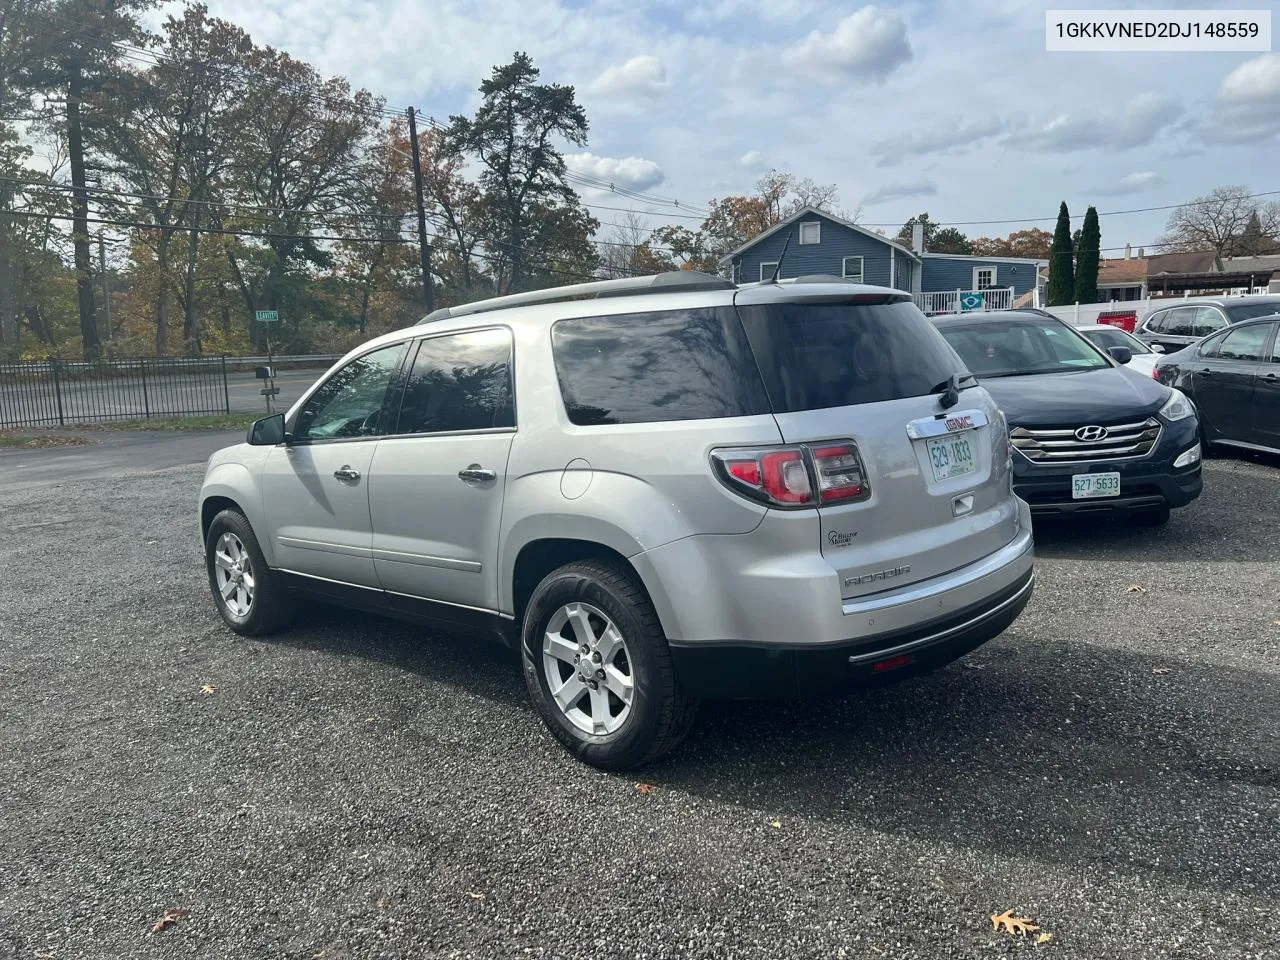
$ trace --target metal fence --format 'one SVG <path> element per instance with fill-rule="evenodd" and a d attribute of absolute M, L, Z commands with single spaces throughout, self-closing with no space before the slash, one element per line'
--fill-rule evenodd
<path fill-rule="evenodd" d="M 209 358 L 143 358 L 86 363 L 57 360 L 29 363 L 0 365 L 0 427 L 54 425 L 120 420 L 230 413 L 230 401 L 225 357 Z"/>

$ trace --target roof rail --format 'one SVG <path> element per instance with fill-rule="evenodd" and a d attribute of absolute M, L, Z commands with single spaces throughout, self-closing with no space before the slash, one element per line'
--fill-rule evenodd
<path fill-rule="evenodd" d="M 416 324 L 420 325 L 445 319 L 517 307 L 602 297 L 737 289 L 735 284 L 727 279 L 696 271 L 677 270 L 648 276 L 597 281 L 508 295 L 440 309 L 432 312 Z"/>

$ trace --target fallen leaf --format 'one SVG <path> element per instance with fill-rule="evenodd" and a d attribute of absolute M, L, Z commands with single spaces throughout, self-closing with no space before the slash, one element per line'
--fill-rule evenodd
<path fill-rule="evenodd" d="M 1024 935 L 1039 930 L 1038 926 L 1032 923 L 1030 919 L 1013 916 L 1013 910 L 1007 910 L 1003 914 L 991 914 L 992 927 L 999 932 L 1002 928 L 1012 935 Z"/>
<path fill-rule="evenodd" d="M 1172 671 L 1172 669 L 1167 667 L 1158 667 L 1153 669 L 1153 674 L 1157 676 L 1162 676 L 1170 674 Z"/>
<path fill-rule="evenodd" d="M 643 795 L 649 795 L 655 792 L 656 788 L 653 784 L 642 782 L 640 782 L 635 785 L 637 792 Z"/>
<path fill-rule="evenodd" d="M 151 926 L 151 933 L 154 934 L 162 931 L 174 925 L 179 921 L 189 916 L 190 911 L 186 909 L 169 909 Z"/>
<path fill-rule="evenodd" d="M 206 683 L 201 688 L 201 692 L 207 696 L 213 694 L 217 689 L 215 685 Z"/>
<path fill-rule="evenodd" d="M 1132 584 L 1126 589 L 1126 593 L 1133 594 L 1145 594 L 1148 589 L 1138 584 Z"/>
<path fill-rule="evenodd" d="M 781 820 L 771 820 L 771 826 L 776 829 L 781 829 L 782 825 Z"/>
<path fill-rule="evenodd" d="M 1278 619 L 1274 621 L 1273 622 L 1274 625 L 1280 626 L 1280 619 Z"/>
<path fill-rule="evenodd" d="M 1054 938 L 1052 933 L 1045 932 L 1039 934 L 1036 941 L 1037 945 L 1042 945 L 1048 943 Z"/>
<path fill-rule="evenodd" d="M 485 894 L 478 892 L 469 891 L 468 894 L 469 897 L 476 900 L 485 900 Z"/>

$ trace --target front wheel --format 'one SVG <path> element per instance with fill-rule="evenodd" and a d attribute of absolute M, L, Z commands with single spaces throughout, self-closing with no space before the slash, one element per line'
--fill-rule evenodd
<path fill-rule="evenodd" d="M 293 613 L 293 602 L 267 565 L 253 529 L 244 515 L 228 508 L 216 515 L 210 525 L 205 542 L 207 570 L 212 594 L 218 612 L 231 629 L 242 636 L 257 636 L 275 632 L 287 624 Z"/>
<path fill-rule="evenodd" d="M 674 671 L 670 650 L 653 606 L 629 567 L 617 561 L 595 560 L 569 564 L 551 573 L 535 588 L 524 617 L 521 648 L 525 679 L 534 705 L 551 733 L 580 760 L 603 769 L 624 770 L 652 761 L 674 749 L 686 735 L 696 713 L 697 701 L 683 689 Z"/>

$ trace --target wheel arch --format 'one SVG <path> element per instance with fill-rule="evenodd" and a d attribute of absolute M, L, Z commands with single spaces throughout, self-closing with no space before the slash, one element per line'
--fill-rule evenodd
<path fill-rule="evenodd" d="M 238 463 L 222 463 L 211 469 L 202 487 L 199 502 L 199 517 L 202 543 L 207 535 L 209 526 L 216 515 L 224 509 L 233 509 L 244 515 L 255 532 L 261 549 L 269 565 L 274 565 L 275 560 L 272 541 L 264 524 L 261 506 L 261 499 L 248 468 Z"/>

